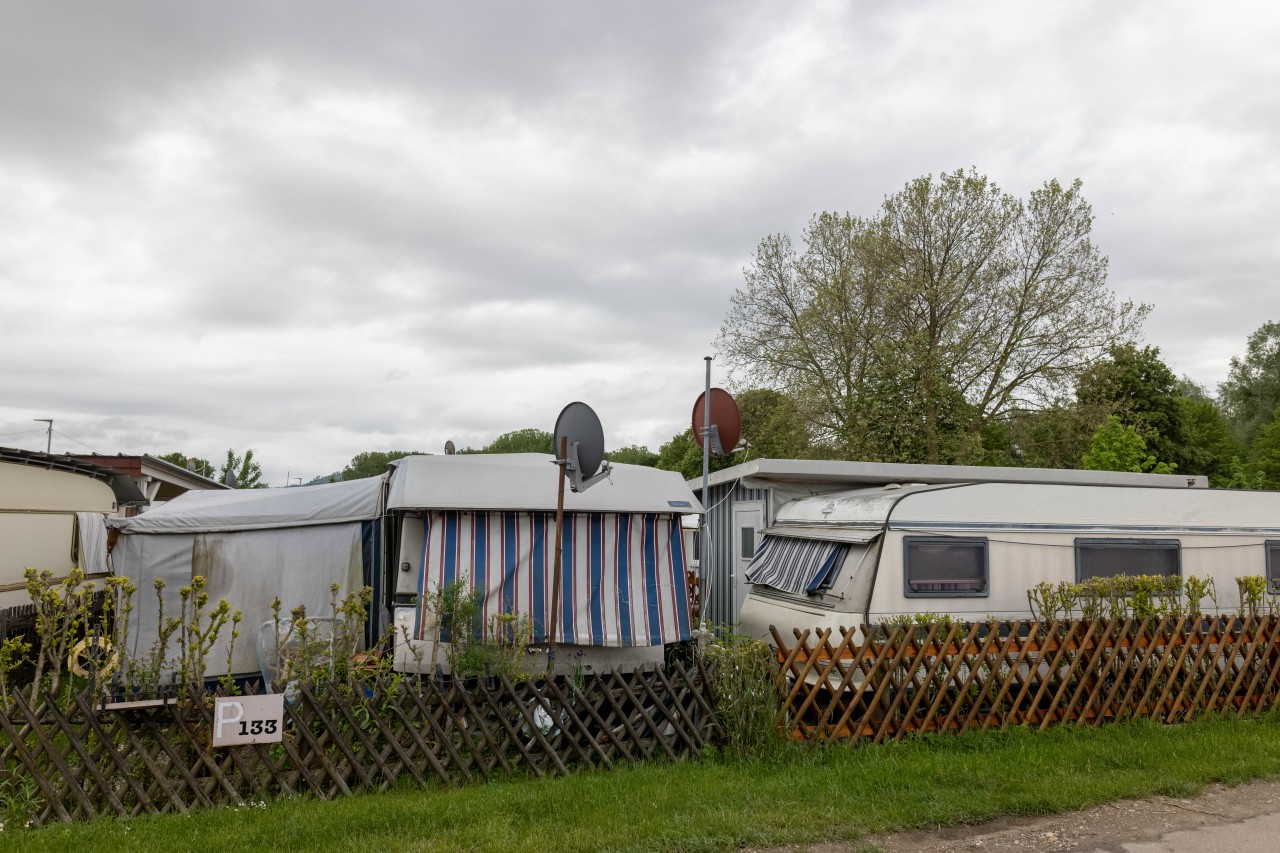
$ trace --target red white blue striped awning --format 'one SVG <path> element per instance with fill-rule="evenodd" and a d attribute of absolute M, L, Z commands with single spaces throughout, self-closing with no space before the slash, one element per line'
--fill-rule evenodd
<path fill-rule="evenodd" d="M 568 513 L 564 516 L 559 643 L 616 647 L 661 645 L 690 639 L 685 555 L 679 517 L 664 514 Z M 550 614 L 555 528 L 554 513 L 438 511 L 424 517 L 424 566 L 419 582 L 420 601 L 427 602 L 429 591 L 464 577 L 472 590 L 483 590 L 483 625 L 495 614 L 528 614 L 533 622 L 533 643 L 547 642 L 546 624 Z M 419 639 L 431 639 L 422 627 L 430 621 L 420 612 Z"/>

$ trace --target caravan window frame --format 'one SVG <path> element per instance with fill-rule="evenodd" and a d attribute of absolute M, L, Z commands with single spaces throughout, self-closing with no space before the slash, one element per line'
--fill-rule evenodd
<path fill-rule="evenodd" d="M 1264 540 L 1265 569 L 1268 592 L 1273 593 L 1280 592 L 1280 540 Z"/>
<path fill-rule="evenodd" d="M 990 546 L 988 537 L 913 536 L 903 536 L 903 589 L 905 598 L 990 598 Z M 912 588 L 911 567 L 911 546 L 916 543 L 980 546 L 982 558 L 982 589 L 978 591 L 917 591 Z"/>
<path fill-rule="evenodd" d="M 1080 583 L 1094 577 L 1114 577 L 1120 575 L 1091 575 L 1087 578 L 1082 575 L 1082 551 L 1092 548 L 1113 548 L 1139 550 L 1172 550 L 1175 556 L 1175 572 L 1170 577 L 1182 577 L 1181 546 L 1181 539 L 1106 538 L 1088 537 L 1079 537 L 1074 541 L 1075 582 Z"/>

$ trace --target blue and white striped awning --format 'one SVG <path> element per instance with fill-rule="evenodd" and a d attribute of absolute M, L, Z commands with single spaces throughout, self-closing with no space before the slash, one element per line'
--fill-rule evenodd
<path fill-rule="evenodd" d="M 849 547 L 848 543 L 765 535 L 760 549 L 745 573 L 748 583 L 767 586 L 784 591 L 799 594 L 813 593 L 827 585 L 843 561 Z"/>
<path fill-rule="evenodd" d="M 654 646 L 690 639 L 690 619 L 683 539 L 678 516 L 649 513 L 565 513 L 562 549 L 560 627 L 554 639 L 561 643 L 611 647 Z M 529 614 L 533 623 L 533 643 L 547 642 L 554 566 L 555 513 L 539 512 L 493 512 L 437 511 L 424 517 L 424 569 L 419 580 L 420 601 L 427 601 L 427 592 L 464 577 L 472 590 L 484 590 L 482 605 L 483 625 L 499 613 Z M 419 618 L 419 639 L 431 639 L 422 628 L 430 620 Z"/>

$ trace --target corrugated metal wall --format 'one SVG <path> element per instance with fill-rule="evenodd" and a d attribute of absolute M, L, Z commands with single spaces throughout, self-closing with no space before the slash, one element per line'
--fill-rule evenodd
<path fill-rule="evenodd" d="M 771 489 L 746 488 L 736 483 L 716 485 L 709 487 L 710 499 L 702 502 L 708 508 L 707 517 L 710 544 L 709 551 L 700 561 L 702 587 L 704 591 L 704 614 L 716 625 L 729 625 L 734 621 L 732 580 L 733 560 L 732 538 L 733 534 L 733 505 L 739 501 L 764 501 L 766 524 L 772 520 Z M 701 488 L 695 488 L 695 492 L 700 493 Z"/>

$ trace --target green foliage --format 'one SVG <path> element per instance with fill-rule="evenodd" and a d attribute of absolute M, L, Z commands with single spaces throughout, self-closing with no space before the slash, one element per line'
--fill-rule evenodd
<path fill-rule="evenodd" d="M 659 454 L 649 450 L 646 446 L 632 445 L 604 453 L 608 461 L 615 463 L 637 465 L 648 467 L 656 467 L 659 461 Z"/>
<path fill-rule="evenodd" d="M 898 614 L 884 619 L 876 624 L 877 636 L 887 637 L 895 630 L 904 630 L 908 639 L 925 638 L 932 626 L 937 625 L 938 629 L 936 636 L 945 636 L 959 621 L 950 614 L 927 611 L 910 614 Z"/>
<path fill-rule="evenodd" d="M 457 451 L 463 454 L 476 454 L 536 453 L 549 454 L 554 453 L 554 437 L 552 433 L 535 428 L 526 428 L 505 433 L 499 436 L 492 442 L 479 449 L 468 448 Z"/>
<path fill-rule="evenodd" d="M 524 667 L 528 647 L 532 643 L 533 623 L 527 614 L 493 614 L 485 624 L 482 619 L 483 590 L 471 590 L 468 578 L 464 576 L 428 591 L 424 601 L 429 620 L 428 627 L 433 634 L 432 669 L 438 665 L 441 648 L 447 643 L 446 657 L 450 672 L 464 678 L 480 676 L 506 676 L 517 682 L 529 677 Z"/>
<path fill-rule="evenodd" d="M 771 647 L 761 641 L 724 630 L 709 646 L 706 653 L 715 701 L 717 721 L 720 726 L 723 750 L 735 759 L 760 758 L 776 752 L 781 741 L 778 732 L 779 697 L 774 681 L 776 667 Z"/>
<path fill-rule="evenodd" d="M 1258 428 L 1251 447 L 1251 462 L 1247 469 L 1254 488 L 1280 489 L 1280 407 L 1277 408 L 1272 419 Z"/>
<path fill-rule="evenodd" d="M 1109 415 L 1105 423 L 1093 436 L 1089 449 L 1082 458 L 1081 465 L 1085 470 L 1119 471 L 1164 474 L 1173 473 L 1174 464 L 1158 461 L 1155 456 L 1147 452 L 1147 443 L 1136 428 L 1123 424 L 1117 416 Z"/>
<path fill-rule="evenodd" d="M 1250 445 L 1263 425 L 1274 419 L 1274 414 L 1280 405 L 1280 322 L 1266 322 L 1248 337 L 1245 356 L 1231 358 L 1229 376 L 1219 387 L 1219 395 L 1238 438 L 1246 445 Z"/>
<path fill-rule="evenodd" d="M 246 450 L 243 456 L 235 453 L 233 449 L 228 448 L 227 456 L 218 473 L 219 480 L 225 477 L 228 471 L 234 472 L 235 478 L 235 489 L 246 489 L 267 488 L 267 484 L 262 482 L 262 471 L 260 465 L 254 458 L 254 453 L 252 449 Z"/>
<path fill-rule="evenodd" d="M 974 170 L 912 180 L 870 219 L 824 212 L 811 219 L 798 248 L 786 234 L 764 238 L 745 272 L 746 286 L 735 293 L 717 343 L 732 365 L 756 383 L 787 392 L 797 403 L 815 440 L 842 458 L 943 462 L 981 455 L 980 433 L 987 423 L 1016 409 L 1040 408 L 1063 394 L 1079 373 L 1109 347 L 1136 340 L 1148 307 L 1118 302 L 1106 286 L 1106 260 L 1089 241 L 1093 215 L 1076 182 L 1067 188 L 1052 180 L 1023 200 L 1012 197 Z"/>
<path fill-rule="evenodd" d="M 208 460 L 196 457 L 189 457 L 177 451 L 158 456 L 158 458 L 183 468 L 188 468 L 189 462 L 192 466 L 190 470 L 204 477 L 213 479 L 215 475 L 214 466 Z"/>
<path fill-rule="evenodd" d="M 1181 385 L 1182 393 L 1179 399 L 1184 442 L 1179 451 L 1181 460 L 1179 472 L 1207 476 L 1212 487 L 1230 487 L 1236 482 L 1235 467 L 1240 465 L 1239 459 L 1244 456 L 1245 450 L 1236 437 L 1221 408 L 1196 384 L 1184 379 Z"/>
<path fill-rule="evenodd" d="M 702 450 L 694 437 L 691 429 L 687 429 L 660 447 L 656 468 L 679 472 L 686 480 L 700 477 L 702 473 Z M 717 458 L 712 456 L 709 460 L 709 471 L 713 472 L 727 468 L 743 460 L 744 456 L 741 452 Z"/>
<path fill-rule="evenodd" d="M 1185 442 L 1183 431 L 1181 398 L 1177 377 L 1159 357 L 1159 349 L 1151 346 L 1139 347 L 1133 344 L 1122 344 L 1109 348 L 1107 356 L 1084 371 L 1077 383 L 1077 400 L 1083 409 L 1116 417 L 1121 424 L 1131 428 L 1144 439 L 1148 450 L 1156 457 L 1176 466 L 1183 462 L 1182 449 Z"/>
<path fill-rule="evenodd" d="M 353 457 L 350 463 L 342 470 L 340 479 L 346 481 L 380 476 L 385 473 L 391 462 L 408 456 L 429 455 L 418 451 L 408 451 L 394 450 L 385 452 L 379 451 L 362 452 Z"/>
<path fill-rule="evenodd" d="M 1153 575 L 1118 575 L 1110 577 L 1094 577 L 1079 583 L 1061 582 L 1057 584 L 1042 582 L 1028 590 L 1028 602 L 1033 618 L 1044 623 L 1075 618 L 1077 614 L 1083 620 L 1135 618 L 1142 619 L 1189 616 L 1198 617 L 1203 611 L 1203 602 L 1208 599 L 1217 611 L 1218 601 L 1212 578 Z"/>

